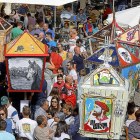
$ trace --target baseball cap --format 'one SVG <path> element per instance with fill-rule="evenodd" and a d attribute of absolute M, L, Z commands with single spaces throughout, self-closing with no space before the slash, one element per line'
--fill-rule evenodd
<path fill-rule="evenodd" d="M 1 97 L 1 105 L 4 105 L 8 103 L 8 98 L 6 96 L 2 96 L 4 97 Z"/>

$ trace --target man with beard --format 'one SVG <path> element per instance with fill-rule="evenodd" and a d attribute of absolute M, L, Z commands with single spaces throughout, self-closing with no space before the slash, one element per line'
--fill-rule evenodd
<path fill-rule="evenodd" d="M 95 101 L 96 106 L 95 106 L 94 110 L 90 112 L 89 119 L 85 125 L 84 123 L 84 130 L 86 131 L 101 132 L 109 132 L 110 128 L 110 117 L 112 116 L 108 115 L 110 116 L 106 116 L 106 112 L 109 112 L 109 110 L 108 106 L 104 103 L 99 101 Z"/>

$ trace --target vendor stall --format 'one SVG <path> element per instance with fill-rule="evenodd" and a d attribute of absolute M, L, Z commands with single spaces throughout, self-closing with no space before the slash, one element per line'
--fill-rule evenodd
<path fill-rule="evenodd" d="M 8 23 L 8 22 L 1 18 L 0 19 L 0 62 L 3 62 L 4 60 L 4 54 L 3 56 L 4 52 L 4 44 L 9 43 L 10 42 L 10 38 L 12 29 L 12 25 Z"/>
<path fill-rule="evenodd" d="M 45 64 L 46 60 L 46 56 L 48 56 L 46 46 L 41 42 L 35 38 L 30 34 L 26 31 L 25 32 L 17 37 L 5 46 L 5 55 L 8 80 L 9 87 L 9 91 L 12 92 L 40 92 L 42 91 L 42 87 L 44 75 Z"/>
<path fill-rule="evenodd" d="M 79 99 L 78 101 L 79 105 L 80 127 L 79 134 L 80 132 L 83 136 L 90 137 L 100 139 L 120 139 L 120 135 L 122 135 L 122 130 L 124 122 L 126 111 L 127 105 L 129 98 L 129 84 L 128 80 L 119 75 L 113 68 L 112 66 L 106 63 L 105 63 L 101 65 L 97 69 L 81 79 L 80 83 L 80 87 L 78 87 L 78 93 Z"/>

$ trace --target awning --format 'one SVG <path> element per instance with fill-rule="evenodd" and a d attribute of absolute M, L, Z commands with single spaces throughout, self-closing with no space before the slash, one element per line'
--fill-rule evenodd
<path fill-rule="evenodd" d="M 32 4 L 45 5 L 58 6 L 62 5 L 76 1 L 77 0 L 0 0 L 0 2 L 5 3 L 15 3 L 28 4 Z"/>

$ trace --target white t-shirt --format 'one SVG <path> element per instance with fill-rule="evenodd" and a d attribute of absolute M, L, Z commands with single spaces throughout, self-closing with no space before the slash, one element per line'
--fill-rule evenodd
<path fill-rule="evenodd" d="M 61 133 L 61 137 L 57 138 L 58 137 L 53 137 L 53 139 L 51 140 L 64 140 L 64 138 L 66 138 L 70 139 L 70 136 L 69 135 L 65 133 Z"/>
<path fill-rule="evenodd" d="M 65 122 L 68 124 L 66 125 L 70 125 L 74 124 L 75 119 L 73 118 L 75 117 L 71 116 L 67 118 L 66 117 Z"/>
<path fill-rule="evenodd" d="M 8 114 L 7 118 L 10 119 L 11 119 L 12 123 L 12 129 L 15 129 L 16 123 L 18 120 L 19 122 L 19 119 L 17 111 L 11 104 L 7 109 L 8 113 Z"/>
<path fill-rule="evenodd" d="M 51 104 L 51 100 L 53 96 L 49 96 L 47 99 L 49 103 L 49 107 Z"/>
<path fill-rule="evenodd" d="M 55 131 L 56 131 L 54 126 L 58 123 L 53 121 L 55 120 L 53 119 L 49 119 L 48 121 L 48 125 Z"/>
<path fill-rule="evenodd" d="M 86 50 L 82 45 L 80 48 L 81 53 L 87 52 L 86 51 Z"/>
<path fill-rule="evenodd" d="M 77 74 L 75 70 L 76 69 L 72 69 L 69 73 L 69 76 L 70 74 L 73 78 L 73 80 L 77 80 L 78 78 Z"/>
<path fill-rule="evenodd" d="M 69 52 L 72 52 L 74 56 L 74 53 L 75 55 L 74 48 L 77 46 L 70 46 Z"/>
<path fill-rule="evenodd" d="M 26 137 L 30 140 L 34 140 L 34 135 L 33 137 L 35 127 L 37 126 L 37 122 L 33 120 L 32 120 L 29 118 L 24 118 L 20 120 L 16 123 L 16 131 L 15 132 L 21 137 Z"/>
<path fill-rule="evenodd" d="M 136 120 L 128 120 L 125 122 L 125 126 L 128 127 L 129 127 L 130 123 Z"/>

